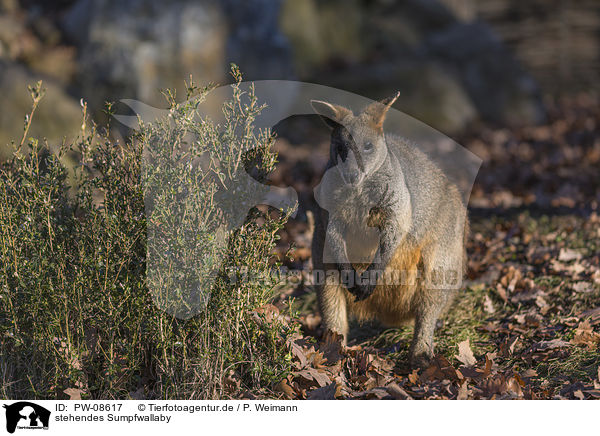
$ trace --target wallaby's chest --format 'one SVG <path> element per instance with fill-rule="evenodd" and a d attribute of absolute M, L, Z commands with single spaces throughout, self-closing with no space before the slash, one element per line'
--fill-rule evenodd
<path fill-rule="evenodd" d="M 338 228 L 342 229 L 342 234 L 346 247 L 346 252 L 349 262 L 355 266 L 371 263 L 379 245 L 380 233 L 379 229 L 368 225 L 369 211 L 373 206 L 374 202 L 367 198 L 357 195 L 349 201 L 344 201 L 336 210 L 329 214 L 329 219 L 337 220 Z M 360 270 L 364 268 L 356 268 Z"/>

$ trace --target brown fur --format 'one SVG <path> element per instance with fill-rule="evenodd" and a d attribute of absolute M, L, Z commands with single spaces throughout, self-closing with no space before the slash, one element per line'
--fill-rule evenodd
<path fill-rule="evenodd" d="M 374 264 L 383 274 L 374 287 L 368 283 L 353 284 L 348 291 L 341 283 L 338 275 L 327 276 L 327 281 L 316 289 L 325 328 L 334 332 L 333 336 L 326 334 L 325 339 L 341 334 L 345 342 L 348 332 L 348 319 L 351 315 L 361 321 L 376 319 L 389 326 L 398 326 L 414 320 L 415 326 L 410 355 L 412 365 L 423 366 L 433 357 L 433 336 L 436 322 L 448 308 L 461 282 L 452 281 L 430 282 L 436 271 L 464 274 L 466 262 L 464 245 L 469 226 L 465 209 L 459 191 L 424 154 L 401 138 L 383 134 L 381 129 L 386 113 L 397 96 L 380 103 L 374 103 L 356 116 L 349 114 L 347 109 L 324 102 L 312 102 L 317 112 L 334 121 L 327 123 L 333 127 L 329 169 L 315 194 L 320 207 L 316 211 L 313 244 L 313 264 L 315 271 L 347 271 L 352 267 L 358 275 Z M 357 168 L 365 176 L 350 189 L 338 180 L 336 171 L 343 173 Z M 375 145 L 375 153 L 364 153 L 364 162 L 359 160 L 360 148 L 369 142 Z M 335 150 L 341 142 L 350 150 L 344 156 Z M 344 266 L 344 258 L 348 259 L 350 266 Z M 347 136 L 339 123 L 351 134 Z M 385 254 L 376 260 L 377 252 Z M 394 283 L 387 282 L 389 278 L 396 279 Z"/>
<path fill-rule="evenodd" d="M 391 261 L 386 268 L 383 277 L 379 280 L 374 292 L 368 299 L 356 302 L 349 292 L 345 291 L 348 306 L 352 315 L 359 320 L 369 320 L 377 318 L 387 326 L 399 326 L 413 318 L 412 309 L 414 296 L 419 288 L 420 284 L 416 277 L 417 271 L 423 269 L 421 248 L 405 242 L 397 248 Z M 406 275 L 400 279 L 406 284 L 396 285 L 385 284 L 386 277 L 398 276 L 399 271 Z M 367 265 L 361 265 L 359 272 L 363 272 Z"/>

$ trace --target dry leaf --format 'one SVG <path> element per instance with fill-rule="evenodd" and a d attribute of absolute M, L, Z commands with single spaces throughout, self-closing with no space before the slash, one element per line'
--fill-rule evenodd
<path fill-rule="evenodd" d="M 456 396 L 457 401 L 458 400 L 467 400 L 469 397 L 469 387 L 467 381 L 465 380 L 466 381 L 462 382 L 458 388 L 458 392 Z"/>
<path fill-rule="evenodd" d="M 300 369 L 304 368 L 307 364 L 308 360 L 304 351 L 303 348 L 294 341 L 290 341 L 289 344 L 291 353 L 299 360 L 299 363 L 298 368 Z"/>
<path fill-rule="evenodd" d="M 413 370 L 408 376 L 409 381 L 414 384 L 418 383 L 419 379 L 418 370 Z"/>
<path fill-rule="evenodd" d="M 392 383 L 386 387 L 387 391 L 390 395 L 396 399 L 401 400 L 412 400 L 413 398 L 403 389 L 396 383 Z"/>
<path fill-rule="evenodd" d="M 342 356 L 341 356 L 343 336 L 338 334 L 334 337 L 330 337 L 328 341 L 320 344 L 319 347 L 319 351 L 322 352 L 323 356 L 327 362 L 327 365 L 334 365 L 341 360 Z"/>
<path fill-rule="evenodd" d="M 595 332 L 594 331 L 589 321 L 587 320 L 579 323 L 574 336 L 570 343 L 576 345 L 585 345 L 591 349 L 595 348 L 598 343 L 600 343 L 600 334 Z"/>
<path fill-rule="evenodd" d="M 496 290 L 501 299 L 505 302 L 509 301 L 508 300 L 508 298 L 506 290 L 501 284 L 502 283 L 498 283 L 496 286 Z"/>
<path fill-rule="evenodd" d="M 310 381 L 315 381 L 318 385 L 322 387 L 328 385 L 331 381 L 330 377 L 323 371 L 320 371 L 316 369 L 310 367 L 305 369 L 298 372 L 294 373 L 294 375 L 298 376 Z"/>
<path fill-rule="evenodd" d="M 530 368 L 530 369 L 525 370 L 521 375 L 523 378 L 530 378 L 535 377 L 538 375 L 536 371 L 535 370 Z"/>
<path fill-rule="evenodd" d="M 331 383 L 322 387 L 309 392 L 307 395 L 307 400 L 334 400 L 336 395 L 337 387 L 336 382 Z"/>
<path fill-rule="evenodd" d="M 376 387 L 364 392 L 361 392 L 355 395 L 357 398 L 366 399 L 388 399 L 392 397 L 385 388 L 380 387 Z"/>
<path fill-rule="evenodd" d="M 570 346 L 570 343 L 566 341 L 559 339 L 552 339 L 554 340 L 545 341 L 541 341 L 537 343 L 533 346 L 535 350 L 547 350 L 559 348 L 562 348 Z"/>
<path fill-rule="evenodd" d="M 458 344 L 458 355 L 455 356 L 460 362 L 467 366 L 471 366 L 476 364 L 476 360 L 470 347 L 469 338 L 468 340 L 463 341 Z"/>
<path fill-rule="evenodd" d="M 558 260 L 564 262 L 568 262 L 574 260 L 578 260 L 582 258 L 582 254 L 579 252 L 575 250 L 567 248 L 561 248 L 559 255 Z"/>
<path fill-rule="evenodd" d="M 588 293 L 593 291 L 594 290 L 591 284 L 587 282 L 584 281 L 580 281 L 572 285 L 572 289 L 577 292 L 582 293 Z"/>
<path fill-rule="evenodd" d="M 69 400 L 81 400 L 81 394 L 85 392 L 80 389 L 76 388 L 68 388 L 63 391 L 65 394 L 69 396 Z"/>
<path fill-rule="evenodd" d="M 464 366 L 459 369 L 460 374 L 465 378 L 476 379 L 480 379 L 486 376 L 485 371 L 479 370 L 481 369 L 470 367 Z"/>
<path fill-rule="evenodd" d="M 294 389 L 290 386 L 287 379 L 283 379 L 282 381 L 278 383 L 275 387 L 275 391 L 283 393 L 286 398 L 288 399 L 292 399 L 295 397 L 295 393 Z"/>
<path fill-rule="evenodd" d="M 512 377 L 507 381 L 506 386 L 507 390 L 512 394 L 518 398 L 523 397 L 523 393 L 521 385 L 520 380 L 515 377 Z"/>
<path fill-rule="evenodd" d="M 450 363 L 444 356 L 438 355 L 433 360 L 431 364 L 423 373 L 420 377 L 420 381 L 441 380 L 450 380 L 455 381 L 460 378 L 460 374 Z"/>
<path fill-rule="evenodd" d="M 492 301 L 488 294 L 485 295 L 484 306 L 484 311 L 489 314 L 493 314 L 495 311 L 495 309 Z"/>

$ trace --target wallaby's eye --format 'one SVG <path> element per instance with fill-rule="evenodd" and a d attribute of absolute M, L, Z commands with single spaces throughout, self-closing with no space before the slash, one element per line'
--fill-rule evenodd
<path fill-rule="evenodd" d="M 373 148 L 373 144 L 370 142 L 368 142 L 364 144 L 364 147 L 363 147 L 365 151 L 371 151 Z"/>

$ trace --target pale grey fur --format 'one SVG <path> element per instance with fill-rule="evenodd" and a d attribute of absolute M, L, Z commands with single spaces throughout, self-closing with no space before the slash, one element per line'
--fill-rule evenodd
<path fill-rule="evenodd" d="M 466 210 L 458 190 L 422 151 L 399 136 L 383 133 L 382 126 L 387 111 L 396 98 L 384 102 L 372 104 L 357 115 L 342 107 L 323 102 L 312 102 L 315 108 L 333 128 L 330 160 L 322 182 L 315 190 L 315 197 L 320 206 L 315 212 L 315 227 L 312 250 L 314 270 L 319 271 L 335 270 L 348 274 L 359 274 L 356 270 L 383 270 L 414 265 L 420 274 L 413 285 L 355 285 L 346 290 L 340 281 L 317 285 L 318 299 L 325 327 L 346 337 L 348 332 L 348 316 L 353 313 L 362 319 L 376 318 L 395 326 L 414 318 L 415 330 L 410 355 L 412 365 L 423 366 L 432 358 L 434 328 L 439 317 L 447 310 L 460 284 L 465 264 L 465 239 L 468 229 Z M 431 271 L 455 272 L 457 281 L 431 286 Z M 368 154 L 364 148 L 367 143 L 374 144 Z M 358 169 L 359 174 L 354 181 L 353 175 Z M 338 146 L 345 143 L 346 152 Z"/>

